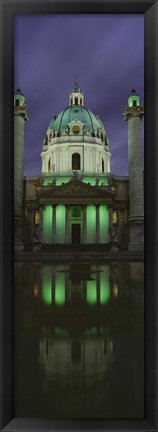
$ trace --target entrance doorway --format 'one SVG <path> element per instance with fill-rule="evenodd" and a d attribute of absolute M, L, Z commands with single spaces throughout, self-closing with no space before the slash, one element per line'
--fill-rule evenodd
<path fill-rule="evenodd" d="M 73 245 L 75 243 L 79 244 L 81 241 L 81 225 L 79 224 L 72 224 L 72 241 Z"/>

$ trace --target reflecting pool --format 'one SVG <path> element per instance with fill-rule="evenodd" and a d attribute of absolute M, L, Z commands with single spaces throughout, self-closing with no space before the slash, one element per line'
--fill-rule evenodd
<path fill-rule="evenodd" d="M 144 413 L 144 272 L 143 263 L 109 263 L 105 264 L 77 263 L 68 264 L 34 263 L 21 263 L 15 263 L 14 330 L 15 337 L 14 354 L 14 417 L 77 418 L 144 418 Z"/>

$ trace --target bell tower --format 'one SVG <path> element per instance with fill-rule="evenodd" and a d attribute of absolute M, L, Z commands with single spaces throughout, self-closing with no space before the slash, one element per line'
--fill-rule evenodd
<path fill-rule="evenodd" d="M 23 94 L 18 88 L 14 95 L 14 244 L 15 250 L 23 250 L 24 246 L 23 239 L 23 225 L 24 221 L 23 198 L 23 173 L 24 151 L 24 127 L 25 123 L 28 119 L 28 115 L 27 108 L 25 104 L 25 98 Z"/>
<path fill-rule="evenodd" d="M 144 250 L 144 193 L 143 180 L 142 157 L 141 128 L 141 120 L 144 114 L 144 107 L 140 105 L 140 100 L 139 96 L 133 88 L 128 98 L 128 104 L 125 108 L 124 116 L 124 120 L 128 123 L 128 156 L 129 178 L 129 241 L 128 250 Z"/>

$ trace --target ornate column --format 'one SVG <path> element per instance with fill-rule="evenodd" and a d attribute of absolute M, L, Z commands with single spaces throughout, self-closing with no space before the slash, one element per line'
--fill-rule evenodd
<path fill-rule="evenodd" d="M 82 243 L 85 244 L 86 244 L 87 240 L 86 225 L 87 223 L 86 218 L 87 206 L 85 205 L 84 204 L 82 208 L 83 210 L 83 220 L 82 235 Z"/>
<path fill-rule="evenodd" d="M 29 115 L 25 103 L 25 98 L 23 94 L 20 89 L 17 89 L 14 96 L 14 249 L 21 252 L 24 248 L 24 220 L 23 197 L 23 174 L 24 152 L 24 129 L 25 123 L 28 119 Z"/>
<path fill-rule="evenodd" d="M 96 207 L 96 243 L 100 243 L 100 224 L 99 211 L 100 205 L 97 204 Z"/>
<path fill-rule="evenodd" d="M 52 205 L 52 243 L 55 244 L 56 242 L 56 205 Z"/>
<path fill-rule="evenodd" d="M 66 207 L 65 218 L 65 243 L 68 244 L 70 243 L 70 231 L 69 216 L 69 212 L 70 208 L 67 204 L 65 207 Z"/>
<path fill-rule="evenodd" d="M 144 114 L 144 107 L 140 105 L 140 100 L 139 96 L 133 88 L 128 99 L 128 104 L 125 109 L 124 118 L 128 125 L 128 155 L 129 177 L 129 241 L 128 250 L 144 250 L 144 199 L 143 180 L 142 157 L 141 129 L 141 120 Z"/>

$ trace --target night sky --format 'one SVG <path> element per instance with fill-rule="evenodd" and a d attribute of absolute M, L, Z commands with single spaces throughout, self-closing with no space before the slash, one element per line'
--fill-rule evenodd
<path fill-rule="evenodd" d="M 16 15 L 15 20 L 15 48 L 14 53 L 15 69 L 14 78 L 15 90 L 19 87 L 26 97 L 26 102 L 30 116 L 29 120 L 25 125 L 24 175 L 30 176 L 41 174 L 41 159 L 42 143 L 51 119 L 69 104 L 69 94 L 73 87 L 75 77 L 78 77 L 79 85 L 85 96 L 85 106 L 91 110 L 94 114 L 98 114 L 104 125 L 110 142 L 111 154 L 111 174 L 128 175 L 128 168 L 127 125 L 123 119 L 124 108 L 129 94 L 133 88 L 139 93 L 142 105 L 144 101 L 144 15 L 87 15 L 64 15 Z"/>

